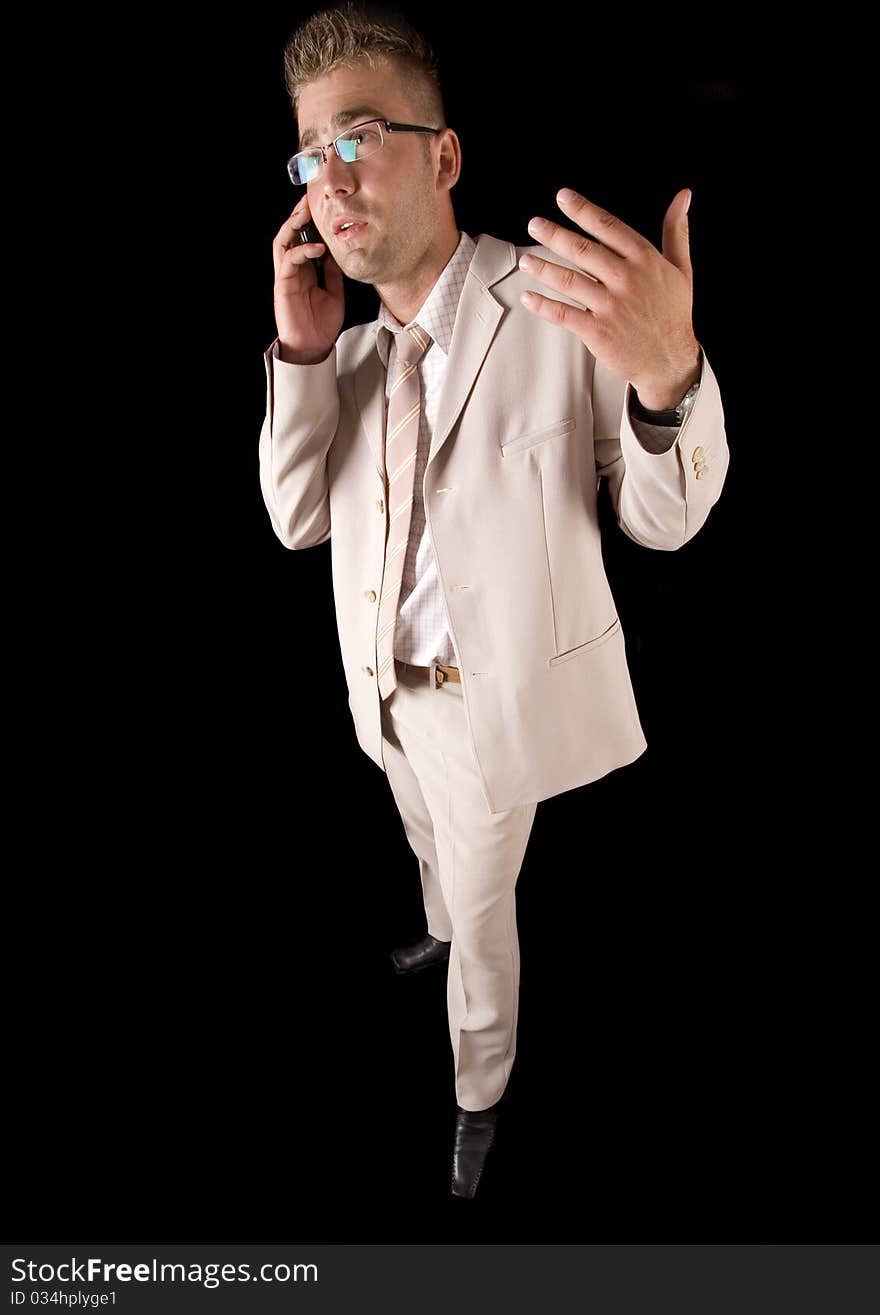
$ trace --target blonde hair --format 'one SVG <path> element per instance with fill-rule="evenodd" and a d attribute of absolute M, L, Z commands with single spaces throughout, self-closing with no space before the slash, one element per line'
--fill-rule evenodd
<path fill-rule="evenodd" d="M 411 100 L 415 123 L 442 129 L 447 127 L 437 58 L 427 39 L 399 13 L 383 4 L 349 1 L 340 6 L 315 12 L 294 31 L 285 44 L 283 59 L 285 85 L 296 119 L 301 93 L 305 85 L 341 67 L 353 68 L 364 62 L 373 70 L 387 59 L 393 62 L 395 73 Z M 431 135 L 421 136 L 426 159 L 430 153 Z"/>

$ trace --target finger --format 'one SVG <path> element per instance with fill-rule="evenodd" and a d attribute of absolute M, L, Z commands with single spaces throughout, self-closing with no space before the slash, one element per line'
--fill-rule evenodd
<path fill-rule="evenodd" d="M 308 260 L 319 258 L 324 254 L 325 248 L 323 243 L 296 243 L 283 252 L 279 258 L 276 278 L 288 278 L 298 274 L 298 266 L 305 264 Z"/>
<path fill-rule="evenodd" d="M 285 248 L 290 246 L 298 241 L 297 230 L 303 227 L 311 219 L 307 196 L 303 196 L 278 231 L 272 244 Z"/>
<path fill-rule="evenodd" d="M 607 308 L 610 295 L 607 287 L 590 274 L 542 258 L 534 252 L 525 252 L 519 259 L 520 268 L 532 278 L 595 311 Z"/>
<path fill-rule="evenodd" d="M 572 332 L 589 346 L 592 338 L 595 333 L 596 317 L 591 310 L 577 308 L 531 290 L 521 293 L 521 303 L 532 313 Z"/>
<path fill-rule="evenodd" d="M 690 254 L 688 209 L 691 195 L 689 189 L 683 189 L 678 193 L 669 207 L 664 218 L 662 236 L 662 255 L 681 270 L 692 283 L 693 273 Z"/>
<path fill-rule="evenodd" d="M 617 275 L 622 274 L 625 266 L 624 259 L 597 241 L 581 233 L 577 233 L 558 225 L 551 225 L 556 231 L 556 241 L 552 239 L 550 231 L 543 226 L 548 221 L 542 221 L 540 226 L 533 219 L 529 225 L 529 231 L 541 244 L 563 256 L 584 271 L 585 276 L 601 281 L 607 286 L 613 286 Z"/>
<path fill-rule="evenodd" d="M 591 234 L 609 251 L 624 259 L 633 258 L 644 253 L 646 247 L 652 247 L 651 243 L 639 233 L 610 212 L 589 201 L 576 192 L 571 192 L 571 199 L 564 198 L 564 189 L 555 196 L 561 211 L 582 229 Z M 567 256 L 575 247 L 579 237 L 570 230 L 551 221 L 545 220 L 549 227 L 537 234 L 530 223 L 529 230 L 543 243 L 562 254 Z"/>
<path fill-rule="evenodd" d="M 323 242 L 299 242 L 290 247 L 283 257 L 293 263 L 304 263 L 308 260 L 323 257 L 327 249 Z"/>

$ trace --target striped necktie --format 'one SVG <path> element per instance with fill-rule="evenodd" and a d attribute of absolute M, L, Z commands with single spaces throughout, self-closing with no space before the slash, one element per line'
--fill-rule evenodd
<path fill-rule="evenodd" d="M 421 407 L 421 383 L 418 365 L 433 339 L 417 323 L 396 332 L 396 376 L 388 398 L 385 440 L 385 466 L 389 520 L 378 620 L 377 643 L 378 686 L 381 699 L 387 698 L 397 686 L 394 662 L 394 635 L 414 497 L 414 479 Z"/>

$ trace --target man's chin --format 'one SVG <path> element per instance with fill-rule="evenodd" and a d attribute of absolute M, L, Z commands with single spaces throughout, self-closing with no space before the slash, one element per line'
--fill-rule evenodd
<path fill-rule="evenodd" d="M 378 268 L 376 262 L 365 252 L 356 250 L 344 253 L 342 260 L 337 257 L 337 262 L 347 278 L 353 281 L 371 285 L 382 281 L 381 272 Z"/>

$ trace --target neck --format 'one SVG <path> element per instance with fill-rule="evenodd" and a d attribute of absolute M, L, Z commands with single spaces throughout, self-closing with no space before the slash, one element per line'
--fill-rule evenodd
<path fill-rule="evenodd" d="M 401 325 L 408 324 L 421 308 L 455 252 L 461 239 L 461 232 L 456 228 L 447 234 L 441 235 L 436 246 L 428 249 L 419 265 L 407 277 L 404 281 L 376 286 L 376 290 L 386 308 Z"/>

